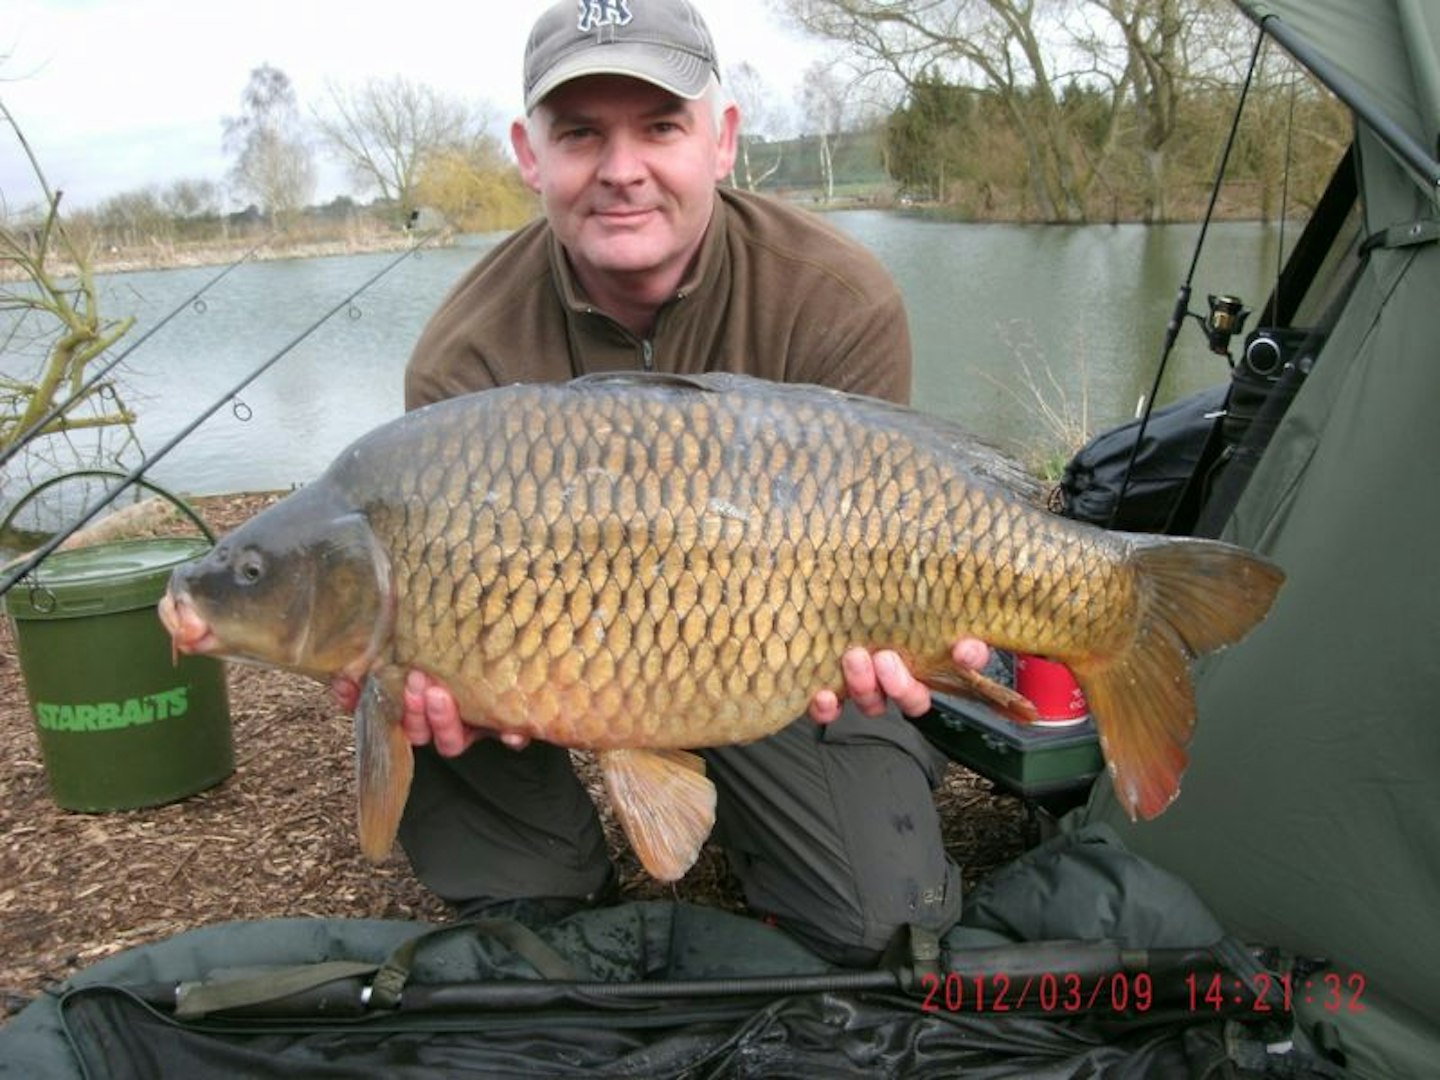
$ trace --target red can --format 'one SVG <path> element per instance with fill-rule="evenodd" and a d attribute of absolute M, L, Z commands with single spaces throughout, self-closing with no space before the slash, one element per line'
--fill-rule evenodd
<path fill-rule="evenodd" d="M 1016 653 L 1015 657 L 1014 674 L 1016 690 L 1034 704 L 1038 714 L 1037 723 L 1055 725 L 1069 725 L 1083 722 L 1088 717 L 1088 707 L 1083 693 L 1073 675 L 1064 664 L 1033 655 Z"/>

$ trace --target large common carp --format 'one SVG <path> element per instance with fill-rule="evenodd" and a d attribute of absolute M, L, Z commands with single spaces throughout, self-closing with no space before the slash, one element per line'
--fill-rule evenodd
<path fill-rule="evenodd" d="M 716 374 L 703 376 L 592 376 L 561 385 L 519 385 L 469 395 L 417 410 L 358 439 L 319 479 L 226 536 L 203 560 L 177 570 L 159 610 L 178 648 L 365 682 L 356 718 L 361 848 L 373 860 L 389 853 L 412 776 L 412 754 L 398 723 L 404 672 L 415 666 L 449 684 L 466 722 L 597 752 L 616 813 L 647 870 L 666 881 L 683 876 L 713 825 L 714 792 L 697 757 L 682 750 L 758 740 L 799 717 L 819 688 L 843 688 L 839 657 L 850 644 L 897 649 L 931 688 L 988 696 L 1011 715 L 1034 718 L 1027 701 L 952 665 L 949 648 L 962 635 L 1066 662 L 1089 700 L 1117 795 L 1132 816 L 1154 817 L 1176 797 L 1196 714 L 1188 661 L 1240 638 L 1267 613 L 1283 575 L 1259 556 L 1220 542 L 1112 533 L 1043 512 L 986 475 L 988 460 L 954 425 L 904 408 L 819 388 Z"/>

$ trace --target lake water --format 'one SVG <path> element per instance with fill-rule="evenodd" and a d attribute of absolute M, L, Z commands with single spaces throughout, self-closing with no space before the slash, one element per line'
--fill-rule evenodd
<path fill-rule="evenodd" d="M 916 407 L 954 418 L 981 437 L 1016 450 L 1044 436 L 1033 406 L 1025 403 L 1031 383 L 1043 385 L 1053 405 L 1085 403 L 1092 431 L 1129 419 L 1153 381 L 1167 319 L 1192 257 L 1199 227 L 981 225 L 941 223 L 878 210 L 833 213 L 830 219 L 868 245 L 893 271 L 907 300 L 916 347 Z M 290 487 L 312 479 L 356 436 L 401 412 L 401 375 L 413 341 L 448 288 L 498 237 L 470 237 L 454 248 L 424 251 L 405 260 L 297 346 L 241 394 L 242 408 L 221 410 L 149 470 L 149 478 L 177 492 L 200 494 Z M 242 265 L 139 348 L 125 363 L 124 392 L 139 414 L 138 435 L 151 455 L 252 370 L 286 346 L 396 256 L 375 254 Z M 1192 310 L 1204 310 L 1206 292 L 1239 294 L 1252 309 L 1261 307 L 1275 273 L 1278 230 L 1247 223 L 1212 226 L 1198 267 Z M 213 267 L 115 275 L 101 279 L 102 311 L 137 315 L 131 342 L 219 272 Z M 1188 320 L 1159 397 L 1166 401 L 1225 378 L 1225 360 L 1208 352 L 1198 326 Z"/>

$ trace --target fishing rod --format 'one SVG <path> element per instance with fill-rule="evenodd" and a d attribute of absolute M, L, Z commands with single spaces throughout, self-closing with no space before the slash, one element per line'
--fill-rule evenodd
<path fill-rule="evenodd" d="M 375 966 L 361 961 L 329 961 L 275 970 L 252 976 L 223 973 L 195 981 L 118 985 L 98 984 L 75 991 L 125 992 L 184 1021 L 341 1018 L 405 1014 L 448 1014 L 497 1010 L 534 1015 L 534 1010 L 599 1009 L 610 1015 L 651 1013 L 666 1023 L 674 1022 L 675 1011 L 709 1000 L 749 997 L 784 998 L 810 994 L 859 994 L 891 991 L 908 996 L 909 1006 L 925 1012 L 984 1015 L 995 1011 L 1032 1016 L 1072 1016 L 1088 1011 L 1143 1021 L 1150 1009 L 1178 1008 L 1194 997 L 1193 985 L 1206 986 L 1219 976 L 1226 986 L 1246 984 L 1245 1009 L 1258 1001 L 1279 1012 L 1285 1007 L 1281 983 L 1241 944 L 1224 937 L 1211 946 L 1126 949 L 1113 942 L 1021 942 L 960 950 L 950 956 L 962 971 L 938 961 L 920 970 L 907 960 L 865 970 L 833 970 L 812 974 L 773 974 L 614 981 L 587 980 L 579 977 L 496 978 L 449 982 L 412 980 L 408 970 L 393 969 L 398 981 L 387 984 Z M 1086 1005 L 1064 999 L 1082 984 L 1093 993 Z M 1100 996 L 1101 990 L 1125 998 L 1124 1006 Z"/>
<path fill-rule="evenodd" d="M 1114 527 L 1131 481 L 1134 468 L 1170 357 L 1184 319 L 1191 315 L 1189 308 L 1193 282 L 1238 132 L 1240 122 L 1266 36 L 1263 26 L 1257 36 L 1232 122 L 1211 189 L 1207 207 L 1186 276 L 1179 288 L 1165 334 L 1158 366 L 1128 458 L 1121 485 L 1110 512 L 1106 527 Z M 1237 332 L 1245 316 L 1239 300 L 1232 297 L 1212 297 L 1209 323 L 1205 324 L 1213 339 L 1222 335 L 1228 343 L 1229 333 Z"/>
<path fill-rule="evenodd" d="M 53 407 L 0 453 L 0 468 L 9 462 L 11 458 L 42 433 L 52 423 L 85 397 L 104 378 L 184 309 L 197 303 L 208 291 L 239 266 L 249 260 L 270 238 L 266 237 L 206 282 L 197 290 L 175 307 L 128 347 L 98 370 L 64 401 Z"/>
<path fill-rule="evenodd" d="M 123 477 L 119 483 L 66 528 L 58 532 L 26 558 L 0 581 L 1 598 L 19 581 L 24 578 L 71 536 L 99 514 L 127 488 L 138 481 L 146 471 L 187 438 L 222 407 L 304 341 L 339 312 L 350 307 L 357 298 L 436 236 L 439 230 L 431 230 L 420 237 L 408 248 L 378 270 L 280 349 L 255 368 L 156 451 Z"/>

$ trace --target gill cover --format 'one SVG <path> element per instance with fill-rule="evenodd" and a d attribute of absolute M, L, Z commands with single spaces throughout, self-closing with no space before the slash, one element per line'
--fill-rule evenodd
<path fill-rule="evenodd" d="M 394 602 L 389 560 L 364 515 L 342 499 L 323 480 L 282 500 L 222 539 L 206 557 L 177 574 L 176 582 L 219 640 L 218 654 L 233 659 L 276 665 L 321 678 L 343 672 L 357 678 L 369 667 L 393 626 Z"/>

